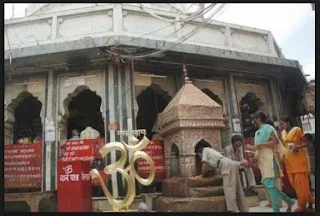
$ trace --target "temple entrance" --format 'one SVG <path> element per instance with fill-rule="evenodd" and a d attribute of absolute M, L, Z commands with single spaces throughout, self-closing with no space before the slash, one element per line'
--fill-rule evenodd
<path fill-rule="evenodd" d="M 72 129 L 78 129 L 80 133 L 86 128 L 86 124 L 90 125 L 93 128 L 99 131 L 101 137 L 105 136 L 104 124 L 101 111 L 100 112 L 101 101 L 101 97 L 100 97 L 89 89 L 86 89 L 79 93 L 69 104 L 68 108 L 70 115 L 67 121 L 67 137 L 69 140 L 72 136 Z"/>
<path fill-rule="evenodd" d="M 256 130 L 255 126 L 252 123 L 252 119 L 251 115 L 262 108 L 264 105 L 260 98 L 257 97 L 254 93 L 250 92 L 249 92 L 241 99 L 240 103 L 240 107 L 242 123 L 242 128 L 244 141 L 244 145 L 249 144 L 253 144 L 253 141 Z M 257 183 L 260 184 L 260 180 L 261 176 L 259 169 L 253 168 L 255 178 Z"/>
<path fill-rule="evenodd" d="M 12 116 L 8 118 L 12 121 L 6 121 L 5 124 L 8 128 L 12 128 L 10 131 L 12 138 L 9 143 L 8 141 L 9 139 L 6 140 L 6 144 L 17 144 L 42 143 L 42 124 L 40 114 L 42 107 L 42 103 L 35 97 L 31 93 L 27 92 L 22 92 L 13 102 L 8 105 L 7 110 L 7 115 Z M 5 193 L 14 193 L 33 192 L 40 191 L 42 188 L 18 188 L 16 189 L 5 189 Z"/>
<path fill-rule="evenodd" d="M 158 113 L 162 112 L 164 109 L 168 104 L 172 98 L 168 94 L 168 93 L 161 89 L 161 87 L 157 85 L 153 84 L 143 91 L 137 96 L 137 101 L 139 109 L 137 117 L 137 128 L 140 129 L 146 129 L 148 139 L 152 140 L 152 136 L 157 132 L 154 129 L 155 124 Z"/>
<path fill-rule="evenodd" d="M 249 92 L 241 99 L 240 104 L 241 115 L 242 119 L 243 135 L 245 139 L 248 138 L 253 138 L 255 133 L 256 129 L 252 123 L 252 120 L 251 115 L 262 108 L 264 105 L 260 98 L 257 97 L 254 93 L 250 92 Z"/>
<path fill-rule="evenodd" d="M 40 114 L 42 106 L 42 103 L 35 97 L 34 97 L 29 93 L 27 97 L 25 97 L 17 107 L 14 112 L 15 120 L 13 127 L 13 143 L 15 144 L 19 143 L 23 143 L 42 142 L 42 126 Z"/>
<path fill-rule="evenodd" d="M 201 160 L 196 154 L 196 174 L 199 175 L 202 173 L 202 165 Z M 195 153 L 197 149 L 201 147 L 211 147 L 211 146 L 208 142 L 203 139 L 201 139 L 195 147 Z M 212 172 L 208 172 L 207 174 L 206 172 L 206 176 L 212 176 Z M 212 169 L 209 170 L 212 171 Z"/>
<path fill-rule="evenodd" d="M 152 140 L 153 135 L 157 133 L 156 128 L 156 123 L 157 115 L 163 111 L 170 101 L 172 99 L 170 95 L 159 86 L 155 84 L 152 84 L 140 93 L 137 97 L 137 101 L 139 109 L 137 116 L 137 129 L 145 129 L 147 132 L 146 136 L 151 140 Z M 156 192 L 154 191 L 161 192 L 162 190 L 162 183 L 156 182 L 152 185 L 148 186 L 144 186 L 140 185 L 140 192 L 144 193 L 145 192 Z M 142 138 L 142 134 L 138 139 Z"/>
<path fill-rule="evenodd" d="M 80 86 L 75 89 L 73 93 L 69 94 L 67 98 L 63 101 L 64 105 L 65 113 L 61 119 L 58 123 L 59 131 L 59 137 L 60 141 L 72 138 L 72 130 L 77 129 L 80 133 L 85 130 L 87 126 L 91 126 L 91 127 L 99 132 L 101 138 L 105 137 L 105 131 L 104 122 L 100 108 L 102 101 L 101 97 L 94 92 L 90 90 L 87 86 Z M 92 164 L 92 168 L 100 169 L 105 167 L 105 160 L 99 159 L 95 159 Z M 92 196 L 97 197 L 104 196 L 103 192 L 100 186 L 93 186 L 93 190 Z M 111 184 L 108 184 L 108 189 L 109 188 Z"/>

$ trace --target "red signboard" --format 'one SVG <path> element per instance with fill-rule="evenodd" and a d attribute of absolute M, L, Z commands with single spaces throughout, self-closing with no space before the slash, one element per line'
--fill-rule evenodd
<path fill-rule="evenodd" d="M 101 156 L 99 152 L 100 148 L 105 144 L 105 139 L 103 138 L 98 138 L 100 139 L 95 139 L 77 140 L 73 140 L 67 141 L 65 145 L 62 147 L 64 148 L 62 158 L 61 156 L 60 160 L 65 162 L 76 161 L 91 161 L 95 158 L 101 158 Z"/>
<path fill-rule="evenodd" d="M 155 172 L 156 170 L 155 177 L 155 182 L 162 182 L 162 181 L 164 177 L 164 168 L 163 149 L 163 141 L 161 140 L 152 140 L 142 151 L 146 152 L 147 154 L 151 156 L 154 162 L 155 166 Z M 150 172 L 150 167 L 148 163 L 148 162 L 143 159 L 139 160 L 138 161 L 138 172 L 141 177 L 146 178 L 147 178 Z"/>
<path fill-rule="evenodd" d="M 29 144 L 11 144 L 5 145 L 4 154 L 4 171 L 5 189 L 31 188 L 41 188 L 42 176 L 42 143 L 31 143 Z"/>
<path fill-rule="evenodd" d="M 89 173 L 90 169 L 90 161 L 83 161 L 63 162 L 59 161 L 58 164 L 57 177 L 58 177 L 57 181 L 58 191 L 57 189 L 58 211 L 61 212 L 92 212 L 92 197 L 91 178 Z"/>
<path fill-rule="evenodd" d="M 84 140 L 87 142 L 92 142 L 94 154 L 94 158 L 102 158 L 101 153 L 100 155 L 99 151 L 101 148 L 102 147 L 105 145 L 105 138 L 98 138 L 100 139 L 96 139 Z"/>
<path fill-rule="evenodd" d="M 101 154 L 99 152 L 100 148 L 104 145 L 105 145 L 105 139 L 103 138 L 100 138 L 96 139 L 74 140 L 67 141 L 65 145 L 63 147 L 64 149 L 62 157 L 60 159 L 61 162 L 83 161 L 88 161 L 92 162 L 95 159 L 101 160 L 102 158 Z M 96 180 L 92 180 L 92 185 L 95 186 L 99 186 L 100 182 Z M 106 180 L 106 176 L 102 170 L 99 170 L 103 179 Z"/>

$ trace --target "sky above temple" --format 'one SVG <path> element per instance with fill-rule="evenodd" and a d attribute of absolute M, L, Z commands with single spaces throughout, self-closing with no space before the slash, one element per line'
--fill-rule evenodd
<path fill-rule="evenodd" d="M 302 66 L 305 74 L 310 74 L 309 79 L 315 79 L 315 11 L 313 11 L 310 3 L 292 3 L 288 4 L 284 3 L 270 4 L 272 3 L 265 3 L 247 4 L 243 3 L 233 4 L 227 4 L 215 17 L 216 20 L 271 31 L 281 49 L 286 59 L 298 60 Z M 19 3 L 15 5 L 15 18 L 22 17 L 25 15 L 26 4 Z M 12 4 L 5 3 L 5 19 L 12 17 Z"/>

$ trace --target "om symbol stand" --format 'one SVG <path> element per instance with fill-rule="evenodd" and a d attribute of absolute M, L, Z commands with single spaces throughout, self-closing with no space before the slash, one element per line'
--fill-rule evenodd
<path fill-rule="evenodd" d="M 154 163 L 151 157 L 146 153 L 141 150 L 147 146 L 151 141 L 145 136 L 146 132 L 145 130 L 135 130 L 133 131 L 118 131 L 118 135 L 120 135 L 120 142 L 111 142 L 103 146 L 99 151 L 103 158 L 105 158 L 107 154 L 113 151 L 120 151 L 121 155 L 120 159 L 114 163 L 109 165 L 104 168 L 104 172 L 108 175 L 118 172 L 122 174 L 128 186 L 126 196 L 122 200 L 118 200 L 112 197 L 97 169 L 93 169 L 89 172 L 92 179 L 98 178 L 105 195 L 107 199 L 112 206 L 115 211 L 127 210 L 132 203 L 136 195 L 135 190 L 135 186 L 134 178 L 136 178 L 138 182 L 145 186 L 149 185 L 153 182 L 155 175 L 155 168 Z M 140 177 L 134 167 L 135 161 L 140 158 L 143 158 L 149 163 L 150 167 L 150 172 L 149 177 L 145 179 Z M 127 158 L 128 152 L 133 154 L 127 167 L 124 168 Z M 123 135 L 127 135 L 129 138 L 129 145 L 123 141 Z M 140 141 L 133 135 L 139 135 L 144 134 L 144 138 Z"/>

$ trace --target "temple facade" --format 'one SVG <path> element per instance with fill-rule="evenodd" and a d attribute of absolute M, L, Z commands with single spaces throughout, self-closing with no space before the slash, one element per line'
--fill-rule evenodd
<path fill-rule="evenodd" d="M 274 121 L 278 121 L 280 116 L 287 114 L 298 120 L 300 116 L 306 113 L 303 96 L 306 86 L 306 80 L 298 61 L 285 59 L 271 32 L 263 30 L 200 18 L 188 19 L 188 16 L 165 4 L 106 4 L 77 4 L 67 3 L 65 4 L 30 4 L 23 18 L 5 20 L 5 98 L 5 144 L 15 144 L 19 138 L 19 131 L 32 129 L 30 137 L 41 137 L 43 146 L 43 178 L 41 191 L 46 193 L 57 190 L 56 173 L 60 141 L 71 138 L 73 129 L 82 130 L 86 118 L 107 142 L 119 141 L 119 137 L 111 127 L 122 130 L 146 129 L 148 139 L 161 139 L 155 126 L 157 117 L 164 109 L 184 84 L 183 67 L 193 85 L 204 92 L 222 108 L 221 125 L 221 148 L 230 144 L 230 138 L 233 133 L 242 133 L 247 137 L 251 136 L 250 114 L 257 110 L 262 110 Z M 121 196 L 118 184 L 122 178 L 112 175 L 112 192 L 115 197 Z M 111 162 L 115 162 L 117 155 L 111 155 Z M 32 116 L 29 120 L 24 116 Z"/>

